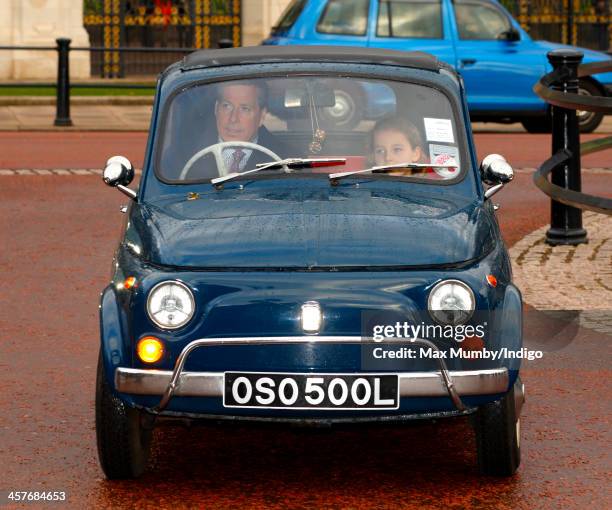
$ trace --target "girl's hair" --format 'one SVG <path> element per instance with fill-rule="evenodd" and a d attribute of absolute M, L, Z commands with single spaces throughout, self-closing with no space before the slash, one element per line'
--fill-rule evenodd
<path fill-rule="evenodd" d="M 402 133 L 410 143 L 413 149 L 420 147 L 423 152 L 424 149 L 421 134 L 415 125 L 406 119 L 406 118 L 394 115 L 395 116 L 386 117 L 381 119 L 377 122 L 372 130 L 370 143 L 372 153 L 374 149 L 374 137 L 376 133 L 385 130 L 395 130 Z"/>

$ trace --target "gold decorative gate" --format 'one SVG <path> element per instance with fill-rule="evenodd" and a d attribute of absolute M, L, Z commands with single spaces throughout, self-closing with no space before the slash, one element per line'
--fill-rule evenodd
<path fill-rule="evenodd" d="M 501 0 L 502 4 L 511 12 L 534 39 L 542 39 L 591 48 L 602 51 L 610 51 L 612 47 L 612 0 Z"/>
<path fill-rule="evenodd" d="M 108 52 L 92 52 L 92 74 L 104 77 L 122 77 L 128 75 L 155 75 L 166 66 L 182 57 L 182 52 L 123 52 L 115 50 L 120 47 L 173 48 L 216 48 L 222 39 L 227 39 L 235 46 L 241 46 L 241 0 L 84 0 L 84 24 L 89 33 L 92 46 L 108 48 Z"/>

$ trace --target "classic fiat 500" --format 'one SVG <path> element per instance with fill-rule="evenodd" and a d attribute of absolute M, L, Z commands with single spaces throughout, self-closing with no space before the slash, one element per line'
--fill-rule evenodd
<path fill-rule="evenodd" d="M 114 260 L 110 284 L 102 291 L 100 309 L 101 344 L 96 387 L 96 428 L 100 462 L 107 478 L 133 478 L 145 471 L 154 424 L 167 419 L 287 423 L 312 426 L 469 415 L 475 429 L 479 467 L 484 474 L 511 476 L 520 463 L 519 416 L 525 394 L 518 374 L 522 349 L 522 307 L 490 197 L 512 178 L 512 169 L 502 156 L 490 155 L 477 165 L 462 82 L 452 69 L 428 54 L 350 48 L 286 46 L 200 51 L 169 67 L 159 78 L 144 166 L 137 191 L 129 187 L 135 172 L 127 157 L 110 157 L 103 173 L 104 182 L 129 196 L 124 229 Z M 385 91 L 385 108 L 350 127 L 335 120 L 339 90 L 346 81 Z M 372 105 L 356 102 L 357 107 L 373 112 Z"/>

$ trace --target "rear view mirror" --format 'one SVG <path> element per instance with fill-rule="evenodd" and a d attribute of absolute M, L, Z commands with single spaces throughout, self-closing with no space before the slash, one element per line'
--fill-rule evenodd
<path fill-rule="evenodd" d="M 333 88 L 321 82 L 316 82 L 312 83 L 308 82 L 305 87 L 286 89 L 284 103 L 285 108 L 309 107 L 311 99 L 315 107 L 333 107 L 337 104 Z"/>

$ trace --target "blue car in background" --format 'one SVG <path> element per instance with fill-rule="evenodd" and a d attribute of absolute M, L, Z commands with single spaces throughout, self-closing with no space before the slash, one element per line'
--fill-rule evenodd
<path fill-rule="evenodd" d="M 569 46 L 543 41 L 534 41 L 496 0 L 292 0 L 263 45 L 342 45 L 428 52 L 454 67 L 464 79 L 471 119 L 475 121 L 513 122 L 520 121 L 529 132 L 545 132 L 550 130 L 548 107 L 531 89 L 539 78 L 552 70 L 546 56 L 548 51 Z M 580 93 L 585 95 L 608 96 L 612 93 L 612 72 L 580 79 Z M 350 125 L 360 122 L 346 98 L 358 97 L 359 92 L 338 90 L 336 115 Z M 602 122 L 603 113 L 578 112 L 581 132 L 591 132 Z M 609 60 L 610 55 L 582 48 L 585 63 Z M 372 93 L 385 102 L 385 95 L 373 90 L 360 93 Z"/>

